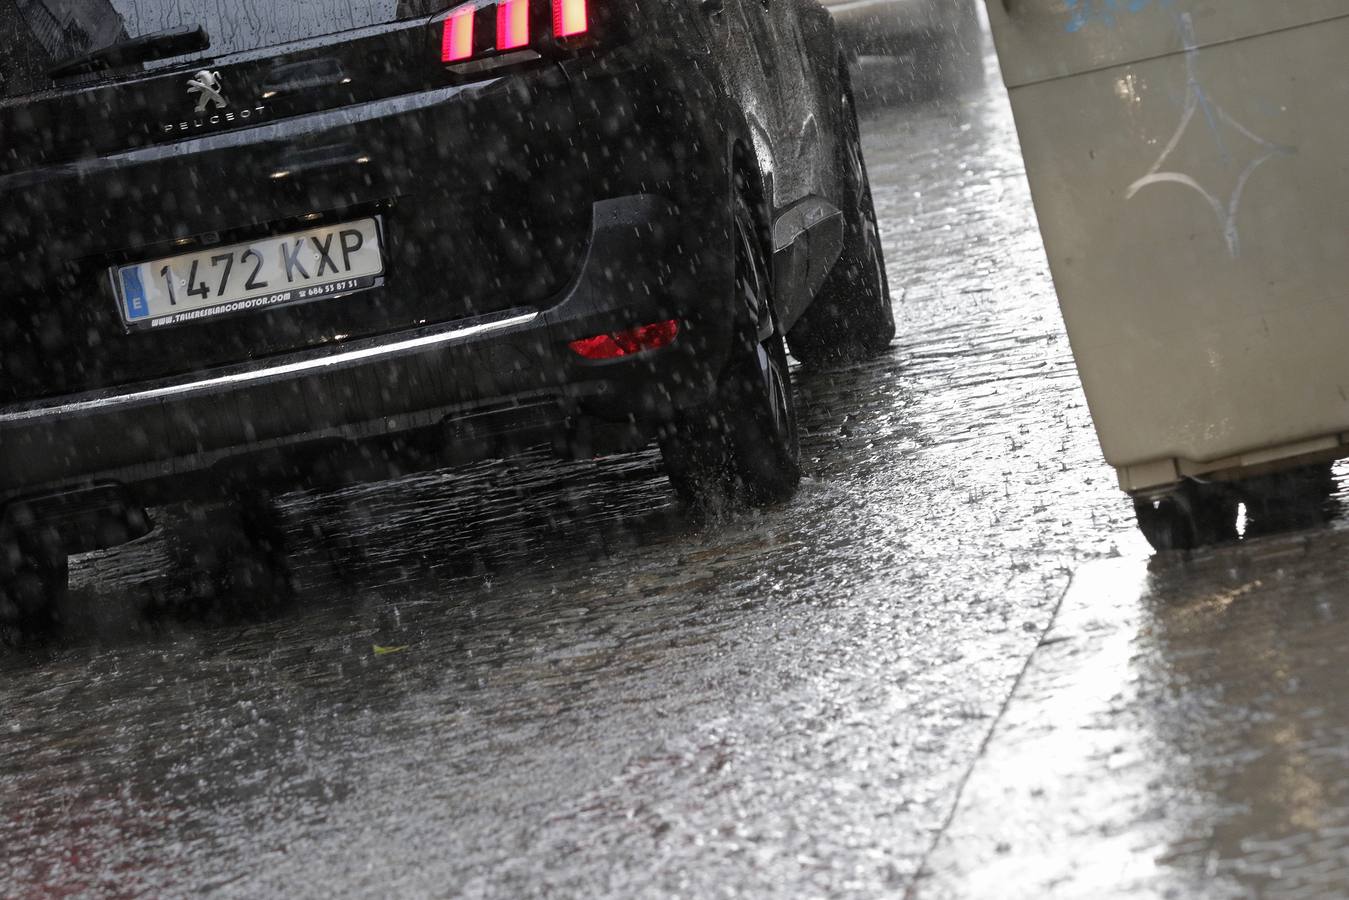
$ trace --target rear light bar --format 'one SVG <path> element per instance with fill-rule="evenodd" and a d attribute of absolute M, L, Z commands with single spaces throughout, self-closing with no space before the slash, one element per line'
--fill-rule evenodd
<path fill-rule="evenodd" d="M 529 12 L 530 0 L 497 0 L 497 25 L 496 48 L 499 52 L 526 47 L 530 43 Z"/>
<path fill-rule="evenodd" d="M 600 334 L 587 338 L 570 342 L 569 346 L 572 351 L 587 360 L 598 361 L 619 358 L 665 347 L 674 342 L 679 332 L 678 320 L 668 320 L 615 332 Z"/>
<path fill-rule="evenodd" d="M 559 38 L 570 37 L 585 33 L 589 27 L 588 0 L 553 0 L 553 25 L 554 35 Z"/>
<path fill-rule="evenodd" d="M 565 42 L 586 36 L 591 31 L 590 0 L 472 0 L 452 10 L 444 20 L 441 47 L 441 61 L 447 64 L 463 63 L 500 53 L 537 48 L 548 42 Z M 546 32 L 545 5 L 551 5 L 551 35 Z M 490 7 L 495 7 L 495 16 L 491 15 Z M 495 27 L 489 34 L 493 22 Z"/>
<path fill-rule="evenodd" d="M 444 23 L 444 33 L 442 47 L 442 61 L 448 63 L 468 60 L 473 56 L 474 32 L 476 5 L 466 5 L 454 11 Z"/>

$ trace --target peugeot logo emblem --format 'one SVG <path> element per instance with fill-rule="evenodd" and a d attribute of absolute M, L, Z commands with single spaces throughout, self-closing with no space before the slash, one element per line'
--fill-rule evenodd
<path fill-rule="evenodd" d="M 194 110 L 198 113 L 205 112 L 210 104 L 214 104 L 216 108 L 221 109 L 228 107 L 228 102 L 222 95 L 223 89 L 219 72 L 204 70 L 197 73 L 188 83 L 188 93 L 201 95 Z"/>
<path fill-rule="evenodd" d="M 164 136 L 189 134 L 219 127 L 229 127 L 235 124 L 250 124 L 266 115 L 268 111 L 267 106 L 259 102 L 233 108 L 223 95 L 222 79 L 219 72 L 203 70 L 196 73 L 188 82 L 187 94 L 198 96 L 194 117 L 182 121 L 162 123 L 158 127 Z"/>

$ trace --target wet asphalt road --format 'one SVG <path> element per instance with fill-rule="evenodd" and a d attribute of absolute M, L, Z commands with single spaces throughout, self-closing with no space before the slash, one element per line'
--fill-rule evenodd
<path fill-rule="evenodd" d="M 0 893 L 265 896 L 893 896 L 909 890 L 931 852 L 927 887 L 958 896 L 980 895 L 975 866 L 941 865 L 960 827 L 985 840 L 990 806 L 977 806 L 982 747 L 1051 622 L 1072 573 L 1095 559 L 1145 567 L 1148 553 L 1097 449 L 1051 289 L 1004 93 L 995 81 L 955 103 L 889 102 L 886 68 L 866 72 L 864 133 L 901 333 L 892 352 L 865 365 L 818 375 L 797 371 L 807 481 L 792 505 L 700 523 L 676 506 L 653 453 L 579 464 L 555 464 L 544 454 L 339 493 L 286 498 L 286 521 L 298 549 L 302 598 L 269 616 L 163 622 L 140 614 L 167 567 L 164 539 L 77 560 L 65 631 L 52 643 L 0 650 Z M 973 789 L 944 836 L 967 775 Z"/>

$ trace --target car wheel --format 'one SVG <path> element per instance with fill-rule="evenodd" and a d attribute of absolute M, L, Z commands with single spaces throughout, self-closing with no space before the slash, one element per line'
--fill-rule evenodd
<path fill-rule="evenodd" d="M 786 338 L 794 356 L 806 365 L 821 366 L 858 360 L 881 353 L 891 345 L 896 329 L 878 226 L 851 91 L 844 69 L 841 117 L 844 129 L 837 163 L 844 175 L 845 230 L 843 252 L 814 299 Z"/>
<path fill-rule="evenodd" d="M 737 198 L 734 219 L 736 301 L 746 312 L 733 337 L 730 360 L 718 381 L 715 398 L 710 408 L 685 414 L 660 441 L 669 480 L 685 502 L 703 508 L 733 498 L 762 506 L 790 499 L 800 482 L 799 441 L 796 410 L 783 338 L 775 324 L 769 336 L 760 340 L 758 323 L 771 313 L 771 292 L 766 250 L 747 201 Z"/>
<path fill-rule="evenodd" d="M 278 511 L 266 495 L 250 493 L 237 498 L 224 508 L 193 508 L 189 514 L 189 526 L 170 538 L 179 575 L 183 579 L 188 602 L 195 604 L 220 605 L 223 611 L 248 611 L 277 604 L 290 598 L 294 593 L 285 534 Z"/>

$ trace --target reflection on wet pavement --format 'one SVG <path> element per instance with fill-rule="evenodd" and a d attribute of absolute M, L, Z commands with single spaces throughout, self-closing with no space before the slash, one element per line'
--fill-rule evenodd
<path fill-rule="evenodd" d="M 1178 558 L 1093 563 L 1076 576 L 1053 628 L 1035 655 L 971 780 L 917 894 L 922 897 L 1019 896 L 1334 897 L 1349 894 L 1349 786 L 1345 778 L 1349 741 L 1349 698 L 1344 689 L 1344 648 L 1349 641 L 1349 616 L 1343 586 L 1348 533 L 1341 529 L 1271 538 L 1200 554 L 1188 563 Z"/>
<path fill-rule="evenodd" d="M 1043 633 L 1070 571 L 1083 559 L 1144 552 L 1127 507 L 1099 456 L 1049 283 L 1004 93 L 993 88 L 951 106 L 869 103 L 864 128 L 901 334 L 893 352 L 864 366 L 822 374 L 799 373 L 807 479 L 795 503 L 701 524 L 675 506 L 654 454 L 565 465 L 540 455 L 345 492 L 288 498 L 286 517 L 299 549 L 302 596 L 293 607 L 240 621 L 156 621 L 139 613 L 162 586 L 167 556 L 162 538 L 76 561 L 67 630 L 56 643 L 1 652 L 0 868 L 19 893 L 95 891 L 156 895 L 212 889 L 229 896 L 359 895 L 870 896 L 902 890 L 918 869 L 1015 678 Z"/>

